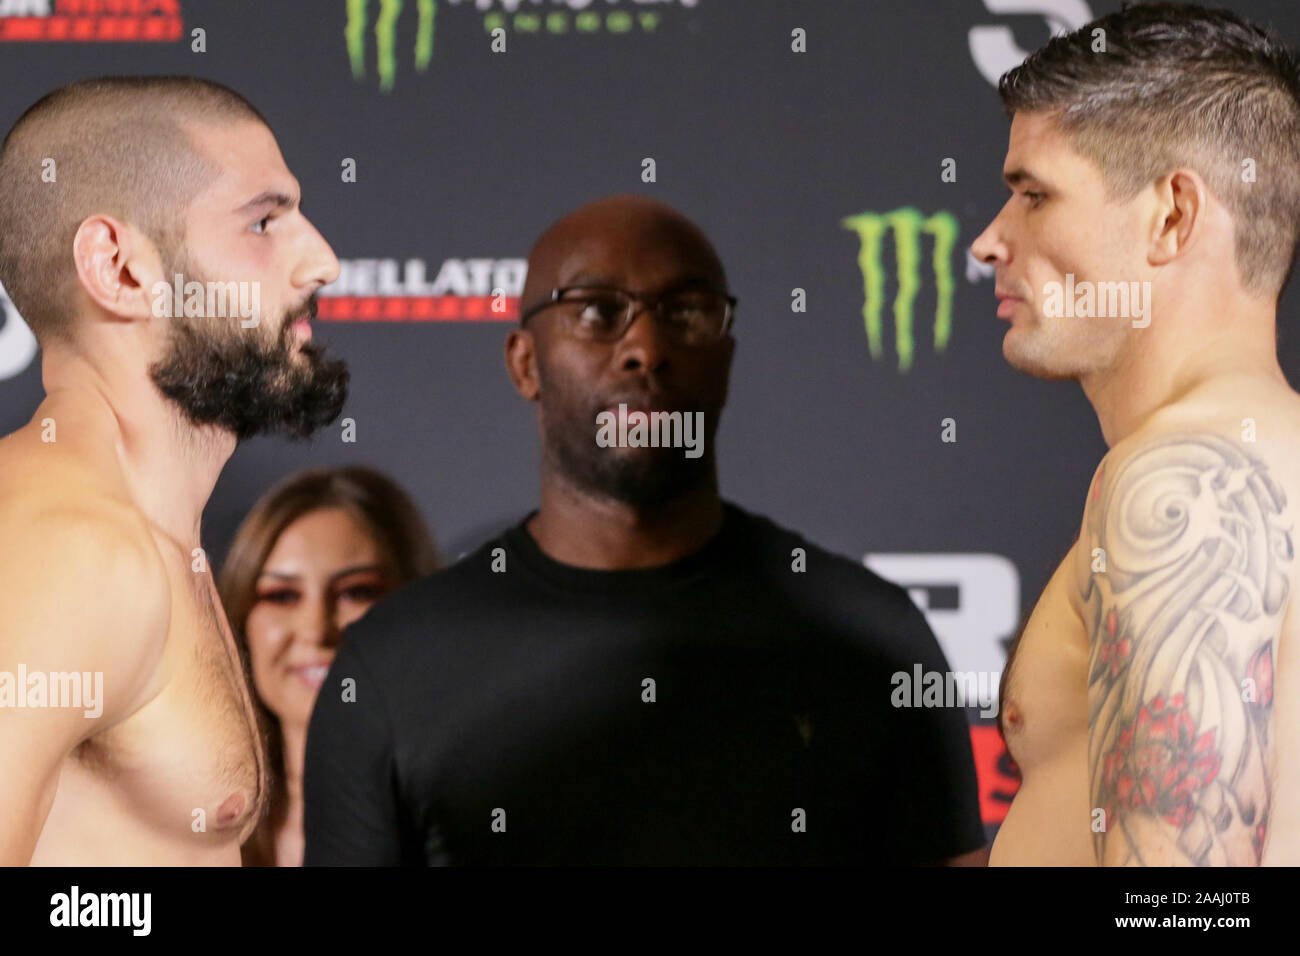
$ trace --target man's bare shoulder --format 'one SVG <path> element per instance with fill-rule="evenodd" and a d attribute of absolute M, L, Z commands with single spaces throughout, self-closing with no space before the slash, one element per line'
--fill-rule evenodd
<path fill-rule="evenodd" d="M 15 431 L 0 438 L 0 501 L 17 492 L 66 484 L 88 483 L 105 494 L 126 496 L 115 452 L 113 434 L 102 414 L 70 399 L 47 399 L 37 410 L 30 421 Z"/>
<path fill-rule="evenodd" d="M 1284 382 L 1256 376 L 1236 376 L 1193 389 L 1151 416 L 1126 444 L 1138 444 L 1172 433 L 1212 432 L 1265 455 L 1278 457 L 1278 465 L 1283 464 L 1282 458 L 1293 457 L 1300 461 L 1300 448 L 1295 441 L 1300 435 L 1300 396 Z"/>
<path fill-rule="evenodd" d="M 1204 397 L 1161 410 L 1107 452 L 1092 475 L 1083 509 L 1079 541 L 1074 560 L 1076 581 L 1083 587 L 1097 569 L 1105 544 L 1122 545 L 1134 556 L 1167 559 L 1189 547 L 1228 547 L 1253 557 L 1252 568 L 1266 558 L 1268 580 L 1259 582 L 1282 603 L 1272 611 L 1284 611 L 1300 585 L 1300 562 L 1295 562 L 1292 532 L 1300 515 L 1300 397 L 1290 390 L 1274 388 L 1207 401 Z"/>
<path fill-rule="evenodd" d="M 1110 478 L 1130 469 L 1135 462 L 1179 468 L 1252 469 L 1284 499 L 1300 499 L 1300 394 L 1272 380 L 1243 379 L 1192 392 L 1151 415 L 1142 426 L 1110 449 L 1098 465 L 1089 488 L 1089 503 L 1100 495 Z"/>
<path fill-rule="evenodd" d="M 1300 563 L 1290 560 L 1290 533 L 1300 515 L 1300 396 L 1288 388 L 1247 383 L 1236 388 L 1192 395 L 1153 414 L 1139 429 L 1116 444 L 1101 459 L 1090 480 L 1082 513 L 1079 542 L 1074 559 L 1076 581 L 1086 582 L 1096 570 L 1098 547 L 1123 529 L 1143 535 L 1129 544 L 1140 549 L 1176 548 L 1216 529 L 1235 541 L 1232 529 L 1259 541 L 1268 555 L 1280 547 L 1278 572 L 1293 580 L 1300 575 Z"/>
<path fill-rule="evenodd" d="M 170 593 L 165 566 L 147 522 L 102 463 L 78 455 L 69 447 L 45 449 L 32 448 L 32 436 L 21 431 L 0 441 L 0 568 L 0 606 L 7 608 L 0 629 L 0 663 L 23 663 L 30 669 L 103 671 L 122 701 L 135 699 L 165 646 L 170 615 Z"/>
<path fill-rule="evenodd" d="M 1183 418 L 1149 425 L 1113 446 L 1100 462 L 1092 478 L 1084 511 L 1085 531 L 1090 513 L 1103 506 L 1115 516 L 1137 521 L 1149 510 L 1149 519 L 1162 527 L 1202 517 L 1199 505 L 1226 512 L 1248 511 L 1253 519 L 1266 520 L 1267 525 L 1292 526 L 1300 503 L 1300 420 L 1283 425 L 1269 435 L 1261 434 L 1257 424 L 1207 416 L 1199 420 Z"/>

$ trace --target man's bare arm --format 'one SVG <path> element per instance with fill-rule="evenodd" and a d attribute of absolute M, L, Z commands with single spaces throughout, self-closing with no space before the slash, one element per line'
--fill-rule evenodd
<path fill-rule="evenodd" d="M 1293 550 L 1286 494 L 1254 451 L 1210 433 L 1156 439 L 1099 468 L 1086 508 L 1083 537 L 1092 566 L 1081 595 L 1089 637 L 1089 767 L 1097 860 L 1104 865 L 1252 865 L 1260 862 L 1270 810 L 1269 749 L 1272 736 L 1272 677 L 1278 636 L 1286 607 Z"/>
<path fill-rule="evenodd" d="M 0 791 L 0 866 L 29 863 L 55 795 L 61 763 L 78 744 L 131 714 L 149 692 L 166 637 L 170 598 L 157 549 L 116 519 L 91 512 L 36 516 L 17 514 L 10 508 L 0 519 L 0 675 L 0 765 L 6 769 Z M 102 674 L 102 700 L 76 707 L 57 706 L 48 675 Z M 47 685 L 43 705 L 32 706 L 36 682 Z M 28 686 L 18 686 L 25 674 Z"/>

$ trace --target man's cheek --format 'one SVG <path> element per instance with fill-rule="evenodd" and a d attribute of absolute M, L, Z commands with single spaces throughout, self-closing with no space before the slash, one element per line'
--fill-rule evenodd
<path fill-rule="evenodd" d="M 543 386 L 539 404 L 543 420 L 548 430 L 557 433 L 571 433 L 576 431 L 585 430 L 587 413 L 573 406 L 564 394 L 552 389 L 548 390 Z"/>

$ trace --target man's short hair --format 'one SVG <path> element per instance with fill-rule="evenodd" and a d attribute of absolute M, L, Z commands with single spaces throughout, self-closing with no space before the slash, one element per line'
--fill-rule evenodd
<path fill-rule="evenodd" d="M 1054 39 L 1000 78 L 999 91 L 1006 111 L 1051 113 L 1074 149 L 1100 166 L 1111 199 L 1125 201 L 1181 165 L 1195 169 L 1229 211 L 1235 225 L 1235 259 L 1245 288 L 1258 294 L 1282 293 L 1294 265 L 1300 231 L 1300 75 L 1295 54 L 1273 35 L 1227 11 L 1184 4 L 1156 3 L 1130 6 Z M 1104 37 L 1104 53 L 1093 48 Z"/>
<path fill-rule="evenodd" d="M 185 128 L 187 124 L 266 120 L 243 96 L 217 83 L 192 77 L 148 76 L 91 78 L 59 88 L 40 99 L 19 118 L 0 146 L 0 283 L 40 341 L 70 336 L 75 307 L 76 278 L 72 246 L 79 225 L 90 216 L 104 213 L 131 224 L 151 239 L 169 266 L 184 242 L 184 214 L 193 198 L 220 173 L 216 163 L 204 156 Z"/>

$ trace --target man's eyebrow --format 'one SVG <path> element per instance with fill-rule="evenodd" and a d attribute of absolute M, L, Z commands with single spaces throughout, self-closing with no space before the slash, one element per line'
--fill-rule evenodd
<path fill-rule="evenodd" d="M 1045 186 L 1048 184 L 1033 173 L 1022 167 L 1017 168 L 1003 172 L 1003 179 L 1009 187 L 1014 188 L 1019 185 L 1026 183 Z"/>
<path fill-rule="evenodd" d="M 299 205 L 300 198 L 286 193 L 270 190 L 262 193 L 237 208 L 233 212 L 238 215 L 250 212 L 259 207 L 268 206 L 275 209 L 291 209 Z"/>

